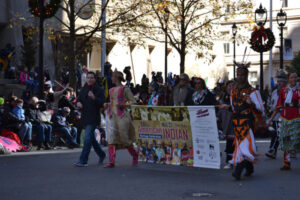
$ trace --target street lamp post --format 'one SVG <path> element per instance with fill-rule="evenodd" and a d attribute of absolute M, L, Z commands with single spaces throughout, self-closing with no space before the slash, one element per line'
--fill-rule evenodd
<path fill-rule="evenodd" d="M 39 36 L 39 66 L 38 70 L 39 78 L 39 98 L 43 99 L 44 95 L 44 71 L 43 66 L 44 68 L 43 59 L 43 46 L 44 28 L 45 10 L 44 2 L 43 0 L 39 0 L 40 17 Z"/>
<path fill-rule="evenodd" d="M 256 24 L 260 27 L 260 30 L 264 26 L 267 20 L 267 12 L 266 8 L 264 8 L 263 9 L 262 4 L 260 4 L 259 8 L 255 10 L 255 20 Z M 263 68 L 263 52 L 261 49 L 260 54 L 260 90 L 262 93 L 264 84 L 263 75 L 264 77 Z M 264 36 L 260 35 L 260 40 L 263 44 L 263 37 Z"/>
<path fill-rule="evenodd" d="M 165 30 L 165 83 L 167 83 L 168 71 L 168 66 L 167 55 L 168 57 L 167 53 L 168 55 L 167 43 L 168 39 L 167 41 L 168 37 L 167 39 L 168 33 L 168 23 L 170 12 L 168 8 L 166 7 L 164 10 L 164 19 L 165 25 L 164 30 L 165 28 L 164 32 Z"/>
<path fill-rule="evenodd" d="M 101 72 L 103 78 L 105 74 L 104 73 L 105 69 L 106 57 L 106 31 L 105 27 L 106 21 L 106 9 L 104 9 L 102 15 L 102 23 L 103 29 L 101 33 L 101 37 L 102 41 L 101 46 Z M 106 0 L 102 0 L 102 4 L 103 6 L 106 5 Z"/>
<path fill-rule="evenodd" d="M 283 69 L 283 27 L 285 26 L 287 19 L 287 17 L 286 12 L 285 12 L 281 9 L 279 13 L 277 15 L 277 22 L 280 28 L 280 69 Z"/>
<path fill-rule="evenodd" d="M 236 59 L 236 39 L 237 27 L 235 21 L 232 26 L 233 42 L 233 76 L 235 81 L 236 75 L 236 67 L 235 63 Z"/>

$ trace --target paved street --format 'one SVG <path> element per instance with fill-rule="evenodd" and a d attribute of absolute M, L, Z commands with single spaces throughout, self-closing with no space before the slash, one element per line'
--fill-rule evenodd
<path fill-rule="evenodd" d="M 89 167 L 85 168 L 77 168 L 72 165 L 78 158 L 80 153 L 80 149 L 73 150 L 63 150 L 41 153 L 21 153 L 0 157 L 0 200 L 7 200 L 97 200 L 101 199 L 106 200 L 150 200 L 167 199 L 174 200 L 211 199 L 230 200 L 235 199 L 252 200 L 256 199 L 273 200 L 300 200 L 300 158 L 292 160 L 292 170 L 287 172 L 282 172 L 279 169 L 282 164 L 282 152 L 279 155 L 276 161 L 261 157 L 255 167 L 255 173 L 253 177 L 248 178 L 244 178 L 240 181 L 235 181 L 231 176 L 231 170 L 218 170 L 199 168 L 193 168 L 148 164 L 141 164 L 136 167 L 131 167 L 131 160 L 127 151 L 117 151 L 117 166 L 113 169 L 105 169 L 101 166 L 96 166 L 97 160 L 94 152 L 91 153 Z M 259 153 L 264 154 L 268 143 L 261 141 L 258 145 Z M 224 144 L 221 144 L 221 149 L 224 150 Z"/>

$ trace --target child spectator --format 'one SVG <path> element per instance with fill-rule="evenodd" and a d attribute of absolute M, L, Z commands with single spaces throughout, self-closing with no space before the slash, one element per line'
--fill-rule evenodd
<path fill-rule="evenodd" d="M 26 122 L 23 106 L 23 100 L 21 99 L 17 99 L 16 101 L 16 105 L 13 109 L 12 111 L 15 116 L 21 121 L 19 133 L 20 141 L 21 139 L 22 144 L 24 144 L 25 138 L 28 142 L 28 149 L 30 150 L 32 147 L 32 125 L 30 122 Z"/>

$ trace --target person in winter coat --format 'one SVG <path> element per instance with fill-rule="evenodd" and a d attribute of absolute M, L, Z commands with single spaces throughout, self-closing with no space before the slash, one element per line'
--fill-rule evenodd
<path fill-rule="evenodd" d="M 42 148 L 44 148 L 46 150 L 51 149 L 51 147 L 49 143 L 51 142 L 52 130 L 52 126 L 49 124 L 41 121 L 41 112 L 39 109 L 39 101 L 37 97 L 32 97 L 30 101 L 29 107 L 26 111 L 25 114 L 28 120 L 28 121 L 32 123 L 33 129 L 36 129 L 38 133 L 38 146 L 37 150 L 39 150 Z"/>
<path fill-rule="evenodd" d="M 88 158 L 92 145 L 94 149 L 99 158 L 99 164 L 102 164 L 106 156 L 105 152 L 101 148 L 100 144 L 97 141 L 95 137 L 95 130 L 98 125 L 100 125 L 101 120 L 100 109 L 105 101 L 104 91 L 96 82 L 96 74 L 93 72 L 88 72 L 87 75 L 86 83 L 82 89 L 81 89 L 77 103 L 77 107 L 81 109 L 81 124 L 85 131 L 84 145 L 78 162 L 74 166 L 80 167 L 84 167 L 88 166 Z"/>
<path fill-rule="evenodd" d="M 53 123 L 54 129 L 56 129 L 62 133 L 64 134 L 70 145 L 70 148 L 77 147 L 79 146 L 76 141 L 77 139 L 77 129 L 74 127 L 69 125 L 69 124 L 66 119 L 67 117 L 70 113 L 70 108 L 66 107 L 65 107 L 61 109 L 60 109 L 52 116 L 52 120 L 51 120 Z"/>
<path fill-rule="evenodd" d="M 20 139 L 22 144 L 24 144 L 25 140 L 27 141 L 28 145 L 28 149 L 31 149 L 32 147 L 32 124 L 26 120 L 25 116 L 25 112 L 23 108 L 23 100 L 21 99 L 17 99 L 16 101 L 16 105 L 13 109 L 12 111 L 13 113 L 21 122 L 19 125 L 20 126 L 19 135 Z"/>

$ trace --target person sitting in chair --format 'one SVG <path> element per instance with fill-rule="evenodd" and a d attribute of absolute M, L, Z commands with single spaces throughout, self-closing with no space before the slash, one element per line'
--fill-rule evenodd
<path fill-rule="evenodd" d="M 30 101 L 30 103 L 29 107 L 26 111 L 25 114 L 28 119 L 32 124 L 33 128 L 37 130 L 38 134 L 38 146 L 37 150 L 39 150 L 42 148 L 44 148 L 46 150 L 52 149 L 49 143 L 51 142 L 52 128 L 52 126 L 46 122 L 44 122 L 41 118 L 42 113 L 41 112 L 39 109 L 39 99 L 36 97 L 32 97 Z"/>
<path fill-rule="evenodd" d="M 70 109 L 69 107 L 65 107 L 63 108 L 58 110 L 58 112 L 54 114 L 51 121 L 53 122 L 54 129 L 56 129 L 64 135 L 68 141 L 70 146 L 68 147 L 72 148 L 77 147 L 79 146 L 76 141 L 77 137 L 77 129 L 69 124 L 66 119 L 67 117 L 70 113 Z"/>

